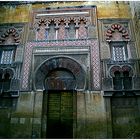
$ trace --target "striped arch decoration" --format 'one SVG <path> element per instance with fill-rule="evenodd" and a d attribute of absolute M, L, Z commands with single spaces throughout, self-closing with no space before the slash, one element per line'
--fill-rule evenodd
<path fill-rule="evenodd" d="M 129 38 L 130 38 L 127 30 L 121 25 L 116 23 L 117 24 L 112 24 L 110 28 L 108 30 L 107 28 L 106 35 L 106 41 L 111 41 L 112 35 L 116 29 L 117 30 L 118 30 L 120 34 L 121 32 L 122 36 L 125 40 L 129 40 Z"/>
<path fill-rule="evenodd" d="M 16 44 L 20 43 L 20 36 L 16 30 L 15 28 L 11 28 L 9 29 L 5 32 L 5 33 L 0 36 L 0 43 L 4 43 L 4 42 L 8 41 L 9 38 L 11 38 L 10 42 L 7 43 L 16 43 Z"/>
<path fill-rule="evenodd" d="M 89 23 L 89 19 L 86 17 L 82 16 L 80 17 L 68 17 L 62 18 L 64 17 L 57 18 L 59 17 L 55 18 L 42 19 L 38 19 L 40 20 L 36 23 L 35 22 L 35 27 L 38 29 L 42 24 L 46 26 L 46 28 L 49 28 L 49 24 L 53 21 L 56 25 L 56 28 L 59 28 L 59 25 L 61 21 L 65 21 L 63 22 L 67 25 L 65 26 L 68 27 L 68 25 L 71 21 L 72 19 L 78 28 L 79 27 L 78 24 L 79 23 L 80 23 L 82 19 L 86 25 L 87 27 Z"/>
<path fill-rule="evenodd" d="M 111 67 L 110 72 L 110 76 L 113 77 L 114 77 L 114 73 L 117 71 L 120 71 L 118 72 L 122 73 L 126 71 L 129 72 L 129 76 L 131 76 L 132 77 L 134 73 L 132 67 L 128 65 L 124 65 L 120 66 L 115 66 Z"/>
<path fill-rule="evenodd" d="M 85 24 L 85 28 L 86 27 L 90 24 L 89 18 L 88 20 L 86 17 L 79 17 L 79 22 L 80 24 L 81 20 L 83 20 Z"/>
<path fill-rule="evenodd" d="M 51 24 L 51 22 L 55 22 L 53 23 L 58 24 L 61 22 L 54 18 L 49 18 L 47 19 L 41 19 L 36 23 L 35 24 L 35 28 L 37 28 L 37 29 L 40 28 L 41 25 L 44 25 L 46 27 L 44 28 L 49 28 L 49 24 Z M 36 26 L 37 26 L 38 27 L 36 27 Z"/>
<path fill-rule="evenodd" d="M 127 65 L 126 65 L 122 67 L 122 72 L 128 71 L 129 72 L 129 76 L 131 76 L 132 77 L 134 73 L 132 67 Z"/>
<path fill-rule="evenodd" d="M 114 72 L 118 71 L 121 72 L 122 71 L 120 66 L 114 66 L 110 69 L 110 73 L 111 77 L 114 77 Z"/>
<path fill-rule="evenodd" d="M 46 20 L 42 19 L 38 21 L 38 25 L 41 26 L 41 24 L 47 25 L 46 24 Z"/>
<path fill-rule="evenodd" d="M 48 24 L 52 21 L 44 19 L 40 19 L 37 23 L 37 24 L 39 28 L 42 24 L 46 26 L 47 28 L 48 26 Z"/>
<path fill-rule="evenodd" d="M 85 16 L 81 16 L 80 18 L 79 16 L 79 20 L 83 20 L 85 23 L 89 21 L 88 20 Z"/>

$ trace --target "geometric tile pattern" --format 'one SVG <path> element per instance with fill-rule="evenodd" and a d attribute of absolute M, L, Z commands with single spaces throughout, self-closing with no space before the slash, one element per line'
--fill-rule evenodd
<path fill-rule="evenodd" d="M 125 50 L 124 46 L 113 46 L 113 60 L 116 61 L 125 61 L 126 59 Z"/>
<path fill-rule="evenodd" d="M 78 37 L 79 39 L 83 39 L 87 38 L 87 28 L 86 30 L 85 25 L 83 21 L 81 21 L 79 26 L 78 33 Z"/>
<path fill-rule="evenodd" d="M 59 27 L 58 34 L 58 39 L 62 40 L 65 39 L 65 26 L 64 22 L 61 22 Z"/>
<path fill-rule="evenodd" d="M 100 67 L 100 63 L 99 50 L 99 45 L 97 40 L 95 41 L 91 41 L 90 46 L 91 44 L 91 66 L 92 70 L 91 68 L 92 72 L 93 76 L 92 75 L 93 81 L 93 86 L 95 90 L 99 90 L 101 88 L 100 85 L 100 71 L 101 71 Z"/>
<path fill-rule="evenodd" d="M 39 30 L 37 32 L 37 40 L 43 40 L 47 39 L 46 36 L 46 30 L 44 26 L 40 26 Z"/>
<path fill-rule="evenodd" d="M 28 43 L 28 44 L 25 49 L 24 58 L 23 65 L 23 69 L 22 74 L 23 72 L 22 82 L 23 80 L 22 84 L 22 88 L 26 90 L 27 90 L 30 88 L 28 87 L 29 85 L 28 81 L 29 83 L 29 74 L 31 63 L 32 49 L 33 45 L 32 47 L 32 43 Z"/>
<path fill-rule="evenodd" d="M 22 80 L 21 86 L 22 84 L 22 90 L 29 90 L 30 79 L 31 67 L 32 51 L 33 47 L 38 46 L 46 47 L 47 46 L 51 47 L 56 46 L 76 46 L 90 46 L 91 50 L 91 73 L 92 77 L 91 79 L 92 89 L 97 90 L 101 89 L 100 88 L 100 63 L 99 52 L 99 48 L 98 41 L 94 39 L 90 40 L 81 40 L 65 41 L 43 42 L 30 42 L 26 44 L 25 49 L 24 57 L 23 68 L 22 73 L 23 73 L 21 82 Z"/>

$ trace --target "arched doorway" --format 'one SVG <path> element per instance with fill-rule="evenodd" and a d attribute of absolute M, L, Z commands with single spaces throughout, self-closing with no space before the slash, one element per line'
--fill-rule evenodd
<path fill-rule="evenodd" d="M 75 125 L 76 119 L 76 115 L 75 117 L 76 111 L 76 94 L 75 94 L 77 89 L 84 89 L 86 81 L 85 83 L 86 78 L 85 73 L 80 64 L 75 61 L 71 59 L 66 57 L 60 58 L 56 57 L 56 58 L 51 59 L 42 64 L 37 70 L 36 72 L 35 83 L 36 89 L 46 89 L 44 90 L 43 99 L 42 120 L 42 138 L 73 138 L 73 129 Z"/>
<path fill-rule="evenodd" d="M 75 93 L 76 91 L 74 90 L 76 85 L 75 78 L 74 76 L 69 70 L 60 68 L 62 69 L 55 69 L 49 72 L 44 82 L 45 84 L 44 98 L 43 105 L 43 115 L 46 119 L 46 134 L 45 138 L 73 138 L 73 123 L 74 115 L 73 117 L 74 107 L 74 101 L 76 98 Z"/>
<path fill-rule="evenodd" d="M 46 137 L 49 138 L 73 138 L 73 95 L 76 84 L 74 75 L 68 70 L 66 69 L 61 68 L 57 68 L 49 72 L 46 78 L 45 83 L 45 90 L 46 88 L 48 92 L 47 95 L 47 112 L 46 110 L 47 116 L 47 130 Z"/>

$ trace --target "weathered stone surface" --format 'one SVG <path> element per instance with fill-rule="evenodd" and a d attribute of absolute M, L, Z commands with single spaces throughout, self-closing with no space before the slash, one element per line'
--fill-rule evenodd
<path fill-rule="evenodd" d="M 32 117 L 33 116 L 33 112 L 34 100 L 34 94 L 36 93 L 30 92 L 20 92 L 20 95 L 18 99 L 17 107 L 16 111 L 12 114 L 12 117 L 16 116 L 17 118 L 17 116 L 21 117 L 25 117 L 23 116 L 28 117 Z"/>
<path fill-rule="evenodd" d="M 111 57 L 109 45 L 105 43 L 102 43 L 100 47 L 101 49 L 101 59 L 107 59 Z"/>
<path fill-rule="evenodd" d="M 107 137 L 106 128 L 107 130 L 106 123 L 106 115 L 104 105 L 104 100 L 100 92 L 88 92 L 84 93 L 77 93 L 77 138 L 105 138 Z"/>
<path fill-rule="evenodd" d="M 112 113 L 111 106 L 110 97 L 103 97 L 103 92 L 97 91 L 92 92 L 86 91 L 84 92 L 80 92 L 74 93 L 75 99 L 76 99 L 73 103 L 73 111 L 76 110 L 76 111 L 73 115 L 75 116 L 73 122 L 73 138 L 112 138 L 112 117 L 111 119 Z M 21 98 L 18 99 L 21 101 L 19 105 L 19 101 L 18 104 L 17 110 L 11 110 L 11 114 L 9 114 L 9 109 L 0 109 L 1 116 L 0 117 L 0 126 L 1 126 L 0 130 L 0 134 L 1 138 L 45 138 L 46 136 L 46 130 L 47 118 L 44 116 L 42 121 L 42 113 L 43 115 L 42 109 L 43 101 L 47 102 L 48 101 L 43 99 L 43 93 L 41 92 L 27 92 L 29 93 L 24 93 Z M 133 136 L 139 138 L 139 125 L 137 125 L 136 128 L 135 136 Z M 31 105 L 31 101 L 33 97 L 34 99 L 32 109 L 29 109 L 27 106 Z M 21 104 L 26 101 L 26 106 Z M 139 116 L 137 113 L 137 116 L 136 120 L 138 121 Z M 130 105 L 126 102 L 125 103 L 126 105 Z M 64 108 L 62 108 L 63 112 L 64 114 Z M 139 110 L 139 106 L 138 104 L 138 108 Z M 127 115 L 126 120 L 128 117 Z M 131 115 L 130 118 L 128 119 L 131 119 Z"/>
<path fill-rule="evenodd" d="M 53 8 L 60 7 L 71 6 L 92 5 L 96 5 L 98 6 L 98 10 L 97 15 L 98 13 L 98 18 L 130 18 L 131 15 L 129 9 L 128 5 L 122 2 L 119 2 L 117 5 L 116 3 L 112 1 L 113 2 L 97 2 L 92 1 L 90 2 L 71 2 L 63 3 L 55 2 L 47 4 L 36 4 L 20 5 L 13 7 L 9 8 L 9 6 L 2 7 L 0 11 L 1 12 L 0 21 L 2 23 L 12 23 L 25 22 L 29 22 L 31 20 L 30 17 L 30 13 L 29 13 L 31 9 L 44 8 L 48 7 Z"/>
<path fill-rule="evenodd" d="M 63 134 L 71 132 L 70 138 L 93 138 L 97 139 L 106 138 L 140 138 L 140 98 L 136 95 L 140 94 L 139 60 L 135 63 L 139 53 L 139 31 L 137 30 L 139 25 L 139 18 L 135 19 L 132 25 L 130 7 L 128 3 L 116 1 L 112 2 L 107 1 L 101 2 L 87 1 L 81 2 L 72 1 L 68 2 L 47 2 L 43 3 L 35 2 L 24 3 L 15 5 L 4 5 L 0 4 L 0 44 L 0 62 L 1 60 L 1 52 L 11 46 L 15 49 L 15 54 L 13 64 L 4 64 L 0 65 L 0 84 L 0 138 L 47 138 L 49 133 L 53 136 L 60 133 L 63 138 Z M 120 91 L 114 91 L 110 68 L 114 65 L 122 67 L 129 64 L 133 70 L 131 74 L 133 82 L 132 89 L 127 92 L 124 88 Z M 65 70 L 72 72 L 79 88 L 75 87 L 67 91 L 63 88 L 56 88 L 62 82 L 57 82 L 59 76 L 57 72 L 53 74 L 53 70 L 64 69 L 60 80 L 63 80 Z M 125 48 L 126 62 L 115 61 L 114 63 L 112 48 L 110 40 L 106 40 L 107 36 L 113 36 L 113 41 L 124 42 L 127 44 Z M 3 97 L 3 95 L 10 95 L 10 91 L 3 93 L 1 89 L 4 75 L 7 68 L 12 68 L 14 77 L 12 77 L 10 90 L 19 91 L 19 98 L 7 97 Z M 45 82 L 46 78 L 51 73 L 56 83 L 49 90 L 48 86 L 52 81 Z M 56 40 L 47 40 L 50 39 L 49 30 L 53 27 L 53 36 Z M 35 88 L 35 76 L 42 88 Z M 56 16 L 62 13 L 67 13 L 68 17 Z M 20 44 L 11 44 L 19 39 L 20 36 Z M 39 73 L 37 69 L 43 62 L 47 62 L 39 69 Z M 72 22 L 74 22 L 74 29 L 69 28 Z M 130 37 L 127 41 L 123 39 L 128 35 Z M 17 28 L 18 33 L 14 32 L 13 28 Z M 64 22 L 63 29 L 59 26 Z M 137 15 L 136 13 L 133 13 L 133 19 Z M 115 35 L 116 30 L 121 33 Z M 79 67 L 82 71 L 79 76 Z M 71 31 L 73 36 L 69 38 Z M 65 74 L 66 80 L 69 75 Z M 57 57 L 60 62 L 61 63 L 57 63 Z M 69 63 L 65 63 L 66 59 L 72 61 L 66 61 Z M 102 70 L 100 66 L 102 60 Z M 68 83 L 74 83 L 72 80 Z M 65 39 L 65 31 L 67 36 Z M 134 59 L 133 63 L 130 59 Z M 79 14 L 74 13 L 79 11 Z M 132 94 L 127 95 L 128 92 Z M 57 129 L 54 128 L 58 125 Z M 106 34 L 108 30 L 108 35 Z M 46 61 L 50 59 L 51 61 Z"/>

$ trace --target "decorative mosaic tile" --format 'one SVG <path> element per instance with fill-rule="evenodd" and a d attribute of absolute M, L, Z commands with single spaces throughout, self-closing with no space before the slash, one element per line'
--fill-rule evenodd
<path fill-rule="evenodd" d="M 37 33 L 37 40 L 45 40 L 46 38 L 46 31 L 44 27 L 45 26 L 41 26 Z"/>

